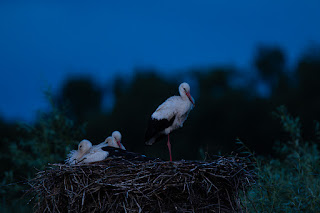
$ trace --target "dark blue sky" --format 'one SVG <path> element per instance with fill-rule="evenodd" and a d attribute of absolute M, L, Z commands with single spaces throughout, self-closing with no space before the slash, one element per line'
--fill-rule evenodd
<path fill-rule="evenodd" d="M 43 91 L 50 87 L 55 91 L 59 88 L 67 76 L 77 74 L 91 74 L 100 84 L 107 83 L 118 73 L 131 73 L 135 67 L 154 67 L 167 73 L 171 71 L 187 69 L 191 67 L 229 64 L 241 68 L 248 68 L 252 62 L 252 58 L 258 44 L 280 45 L 286 52 L 289 61 L 292 65 L 306 47 L 314 43 L 320 43 L 320 0 L 303 1 L 297 0 L 255 0 L 247 1 L 231 0 L 215 1 L 211 0 L 195 1 L 146 1 L 93 1 L 89 5 L 88 1 L 24 1 L 0 0 L 0 68 L 2 81 L 0 85 L 0 116 L 6 119 L 21 119 L 27 121 L 31 121 L 37 110 L 43 110 L 47 106 Z"/>

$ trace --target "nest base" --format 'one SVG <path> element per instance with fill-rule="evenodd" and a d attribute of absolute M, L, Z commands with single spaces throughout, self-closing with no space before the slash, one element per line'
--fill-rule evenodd
<path fill-rule="evenodd" d="M 191 161 L 185 161 L 165 162 L 161 161 L 135 162 L 120 160 L 107 160 L 87 165 L 75 165 L 53 164 L 47 170 L 38 172 L 37 177 L 29 181 L 31 188 L 29 192 L 36 195 L 35 212 L 237 212 L 242 210 L 238 192 L 243 191 L 254 182 L 253 171 L 249 169 L 247 159 L 236 156 L 232 157 L 220 157 L 209 162 Z"/>

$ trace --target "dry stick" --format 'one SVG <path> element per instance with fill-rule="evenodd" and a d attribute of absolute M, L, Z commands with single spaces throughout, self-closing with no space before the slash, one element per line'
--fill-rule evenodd
<path fill-rule="evenodd" d="M 219 213 L 221 213 L 220 201 L 219 192 L 217 193 L 218 197 L 218 201 Z"/>
<path fill-rule="evenodd" d="M 123 202 L 123 206 L 125 213 L 127 213 L 127 211 L 125 207 L 125 204 Z"/>
<path fill-rule="evenodd" d="M 235 212 L 235 209 L 234 208 L 231 200 L 230 197 L 228 190 L 226 190 L 228 197 L 229 202 L 234 212 Z"/>
<path fill-rule="evenodd" d="M 56 209 L 59 213 L 60 213 L 60 212 L 57 205 L 56 204 L 55 202 Z"/>
<path fill-rule="evenodd" d="M 232 175 L 232 177 L 236 176 L 238 173 L 245 169 L 245 167 L 244 167 L 239 170 L 239 171 Z"/>
<path fill-rule="evenodd" d="M 247 196 L 244 196 L 245 202 L 245 207 L 244 205 L 246 212 L 248 212 L 247 202 L 246 197 Z M 245 193 L 243 184 L 242 183 L 243 195 Z M 241 201 L 240 199 L 240 203 L 243 207 L 243 205 Z"/>
<path fill-rule="evenodd" d="M 213 187 L 214 185 L 214 187 L 218 192 L 219 189 L 208 179 L 205 175 L 201 175 L 211 184 L 210 189 L 212 185 Z M 208 190 L 208 192 L 209 192 L 209 191 Z"/>
<path fill-rule="evenodd" d="M 143 211 L 142 210 L 140 206 L 134 197 L 133 199 L 138 207 L 139 209 L 139 213 Z"/>
<path fill-rule="evenodd" d="M 149 208 L 154 204 L 168 208 L 176 201 L 175 206 L 181 210 L 192 211 L 197 207 L 190 204 L 199 205 L 200 209 L 209 208 L 212 204 L 205 202 L 212 202 L 211 199 L 216 199 L 218 194 L 219 212 L 226 210 L 231 203 L 230 210 L 234 209 L 233 203 L 229 194 L 234 194 L 240 186 L 247 187 L 253 183 L 253 172 L 242 168 L 245 166 L 245 159 L 232 157 L 226 158 L 221 158 L 217 161 L 210 162 L 184 161 L 171 163 L 163 162 L 145 162 L 128 163 L 120 160 L 116 162 L 108 161 L 103 166 L 101 161 L 98 165 L 67 166 L 59 164 L 58 168 L 53 168 L 44 173 L 38 173 L 38 176 L 30 186 L 41 195 L 50 197 L 57 194 L 55 193 L 61 179 L 65 195 L 71 200 L 65 204 L 61 203 L 63 200 L 58 197 L 54 201 L 56 205 L 67 205 L 71 208 L 76 205 L 80 198 L 81 204 L 83 193 L 89 192 L 95 204 L 91 205 L 94 211 L 103 208 L 107 211 L 118 211 L 125 207 L 127 211 L 140 211 L 137 202 L 142 210 L 145 207 Z M 227 191 L 230 200 L 220 198 L 219 193 L 213 193 L 205 199 L 201 199 L 202 188 L 208 193 L 212 191 L 217 192 L 221 187 Z M 179 199 L 185 199 L 185 195 L 191 198 L 184 206 L 179 206 Z M 166 189 L 180 191 L 181 194 L 169 194 Z M 105 193 L 104 203 L 101 203 L 100 196 L 101 191 Z M 167 200 L 162 200 L 162 196 L 169 197 L 170 203 L 166 204 Z M 41 206 L 43 202 L 40 197 L 38 200 L 38 206 L 43 209 Z M 125 201 L 124 207 L 117 203 Z M 120 198 L 123 194 L 127 194 L 127 197 Z M 87 198 L 82 205 L 86 206 Z M 236 201 L 238 197 L 231 197 Z M 43 207 L 48 207 L 50 212 L 50 205 Z M 150 199 L 146 201 L 146 196 Z"/>

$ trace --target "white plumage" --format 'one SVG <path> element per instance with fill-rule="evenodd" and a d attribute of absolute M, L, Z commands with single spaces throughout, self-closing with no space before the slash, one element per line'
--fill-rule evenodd
<path fill-rule="evenodd" d="M 73 150 L 67 155 L 67 159 L 65 161 L 66 164 L 77 164 L 82 157 L 89 151 L 92 146 L 92 143 L 89 141 L 84 139 L 79 143 L 78 148 L 77 150 Z"/>
<path fill-rule="evenodd" d="M 104 142 L 100 144 L 96 145 L 93 146 L 91 142 L 87 140 L 83 140 L 79 143 L 78 148 L 78 150 L 73 150 L 69 153 L 65 162 L 68 164 L 79 164 L 95 162 L 103 160 L 108 157 L 109 153 L 108 152 L 101 149 L 101 148 L 106 146 L 108 145 Z"/>
<path fill-rule="evenodd" d="M 113 147 L 118 148 L 125 150 L 126 150 L 122 143 L 121 142 L 122 136 L 120 132 L 118 131 L 114 131 L 112 134 L 112 136 L 115 140 L 117 144 L 117 147 L 113 146 Z"/>
<path fill-rule="evenodd" d="M 105 142 L 109 148 L 110 147 L 119 148 L 119 146 L 114 137 L 110 136 L 107 138 L 106 138 Z"/>
<path fill-rule="evenodd" d="M 169 134 L 174 130 L 182 127 L 184 122 L 187 118 L 189 113 L 195 105 L 194 99 L 190 94 L 190 88 L 189 84 L 185 83 L 180 84 L 179 89 L 180 96 L 173 96 L 169 98 L 157 108 L 155 112 L 151 116 L 149 123 L 148 128 L 146 132 L 145 139 L 147 145 L 151 145 L 159 139 L 163 135 L 168 135 L 168 147 L 170 155 L 170 161 L 171 159 L 171 146 L 169 138 Z"/>
<path fill-rule="evenodd" d="M 107 144 L 103 142 L 103 143 L 96 145 L 92 146 L 88 152 L 79 160 L 79 163 L 89 163 L 101 161 L 107 158 L 109 154 L 107 151 L 102 150 L 102 148 L 107 146 Z"/>

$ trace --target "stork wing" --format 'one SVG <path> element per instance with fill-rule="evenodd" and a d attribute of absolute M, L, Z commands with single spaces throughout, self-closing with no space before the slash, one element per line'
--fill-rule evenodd
<path fill-rule="evenodd" d="M 66 164 L 75 164 L 76 162 L 76 157 L 78 153 L 78 150 L 73 150 L 67 155 L 67 159 L 65 161 Z"/>
<path fill-rule="evenodd" d="M 151 117 L 155 119 L 160 120 L 164 119 L 171 120 L 174 115 L 175 117 L 176 112 L 179 102 L 179 97 L 175 96 L 168 98 L 167 100 L 160 105 L 152 115 Z"/>
<path fill-rule="evenodd" d="M 178 97 L 175 96 L 168 98 L 165 102 L 160 105 L 152 115 L 149 121 L 147 129 L 145 136 L 145 144 L 150 145 L 157 141 L 163 133 L 163 129 L 164 130 L 172 125 L 175 119 L 176 115 L 177 102 L 177 98 Z"/>
<path fill-rule="evenodd" d="M 117 148 L 111 147 L 103 147 L 102 150 L 107 151 L 109 154 L 108 158 L 117 159 L 123 159 L 133 161 L 146 161 L 153 160 L 156 158 L 150 158 L 145 156 L 138 153 L 131 152 Z"/>
<path fill-rule="evenodd" d="M 145 134 L 145 141 L 147 145 L 150 145 L 157 141 L 160 137 L 163 130 L 164 130 L 173 124 L 175 117 L 174 115 L 170 120 L 164 119 L 160 120 L 154 119 L 151 117 L 149 121 L 148 127 Z M 152 140 L 150 139 L 155 138 Z"/>
<path fill-rule="evenodd" d="M 99 149 L 103 147 L 108 146 L 108 143 L 107 145 L 106 141 L 103 142 L 94 146 L 96 149 Z"/>

